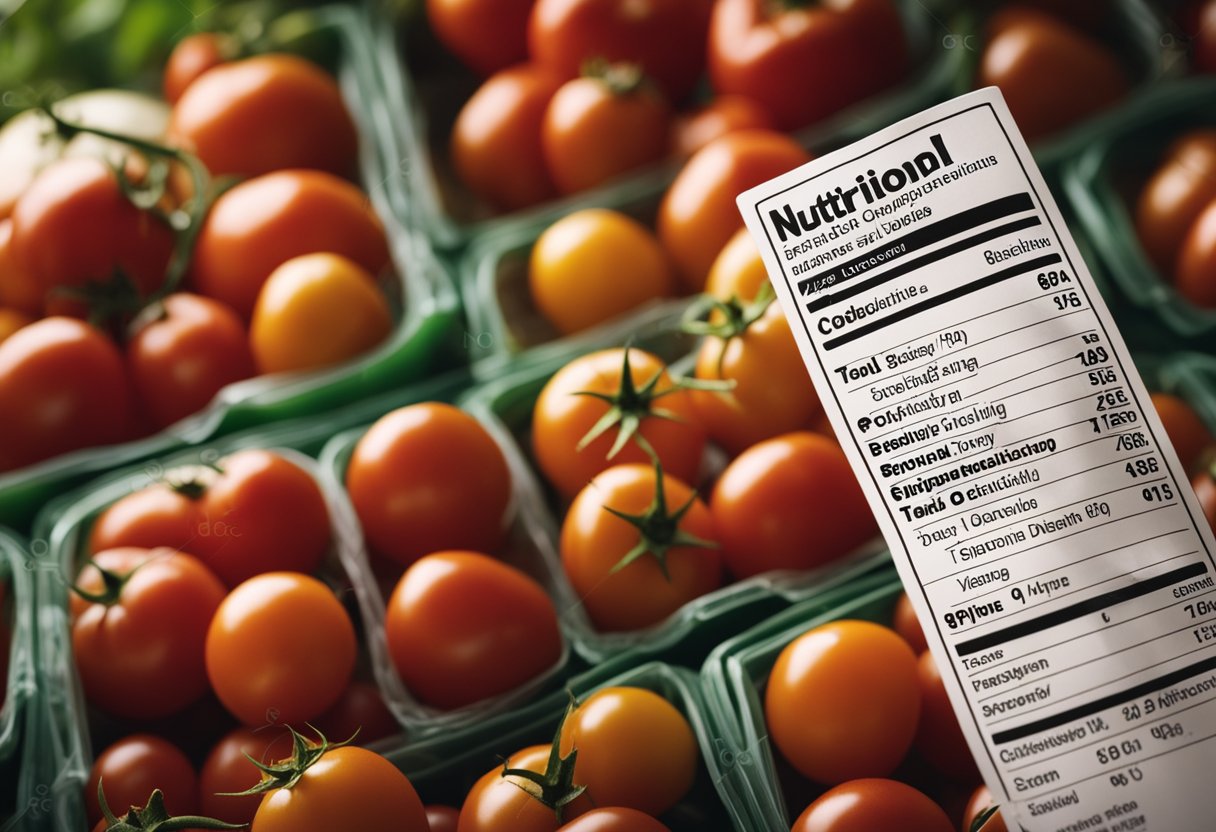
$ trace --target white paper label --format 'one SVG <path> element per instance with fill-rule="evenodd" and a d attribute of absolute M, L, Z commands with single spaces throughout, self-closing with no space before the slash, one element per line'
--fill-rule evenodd
<path fill-rule="evenodd" d="M 739 203 L 833 425 L 869 499 L 921 621 L 974 754 L 1006 818 L 1030 832 L 1189 832 L 1211 829 L 1208 789 L 1216 772 L 1216 586 L 1212 536 L 1125 346 L 998 91 L 988 88 L 937 106 L 739 196 Z"/>

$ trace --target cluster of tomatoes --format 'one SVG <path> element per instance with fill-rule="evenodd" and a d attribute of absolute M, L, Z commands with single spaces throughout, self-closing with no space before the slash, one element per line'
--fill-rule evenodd
<path fill-rule="evenodd" d="M 0 471 L 14 470 L 72 450 L 133 439 L 166 427 L 207 406 L 224 386 L 257 375 L 315 368 L 350 359 L 386 339 L 393 325 L 389 305 L 376 280 L 390 265 L 384 229 L 364 193 L 347 178 L 357 169 L 357 136 L 334 79 L 317 66 L 289 54 L 230 55 L 223 36 L 195 35 L 179 43 L 165 71 L 164 88 L 171 107 L 130 94 L 139 104 L 115 104 L 114 92 L 86 93 L 16 120 L 5 129 L 32 142 L 27 169 L 7 171 L 8 182 L 26 177 L 0 210 Z M 58 136 L 55 152 L 38 150 L 48 131 Z"/>
<path fill-rule="evenodd" d="M 456 171 L 467 187 L 497 209 L 512 210 L 588 189 L 674 154 L 688 154 L 723 133 L 740 128 L 799 129 L 898 82 L 908 62 L 906 39 L 899 14 L 892 0 L 855 0 L 818 6 L 737 0 L 427 0 L 428 19 L 437 37 L 484 81 L 460 111 L 451 130 L 450 153 Z"/>

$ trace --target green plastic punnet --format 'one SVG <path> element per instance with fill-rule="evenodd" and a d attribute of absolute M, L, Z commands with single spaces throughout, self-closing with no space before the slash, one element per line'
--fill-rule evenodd
<path fill-rule="evenodd" d="M 0 702 L 0 816 L 22 817 L 30 821 L 40 813 L 39 788 L 44 783 L 37 763 L 39 751 L 38 720 L 39 701 L 34 677 L 35 655 L 34 629 L 36 609 L 34 589 L 36 563 L 25 541 L 0 527 L 0 627 L 9 636 L 0 646 L 6 653 L 7 670 L 4 679 L 4 694 Z"/>

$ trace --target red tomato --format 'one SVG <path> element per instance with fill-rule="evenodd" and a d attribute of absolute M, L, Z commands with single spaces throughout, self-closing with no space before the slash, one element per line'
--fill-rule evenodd
<path fill-rule="evenodd" d="M 449 806 L 435 805 L 427 805 L 425 809 L 429 827 L 429 832 L 457 832 L 460 811 Z"/>
<path fill-rule="evenodd" d="M 1175 265 L 1187 234 L 1195 220 L 1216 197 L 1216 129 L 1191 131 L 1175 141 L 1167 151 L 1161 165 L 1144 186 L 1136 203 L 1136 225 L 1138 236 L 1150 260 L 1160 269 L 1163 276 L 1173 278 Z"/>
<path fill-rule="evenodd" d="M 427 15 L 435 34 L 444 45 L 467 65 L 481 75 L 486 76 L 515 64 L 522 63 L 527 57 L 527 23 L 535 0 L 426 0 Z"/>
<path fill-rule="evenodd" d="M 651 816 L 633 809 L 616 807 L 618 808 L 598 808 L 561 827 L 559 832 L 671 832 L 666 826 Z M 431 832 L 435 832 L 434 825 Z"/>
<path fill-rule="evenodd" d="M 562 640 L 553 603 L 534 579 L 511 567 L 482 554 L 450 551 L 429 555 L 415 562 L 403 575 L 388 601 L 385 622 L 388 651 L 404 683 L 419 700 L 445 710 L 461 707 L 514 689 L 556 665 L 562 655 Z"/>
<path fill-rule="evenodd" d="M 511 475 L 500 447 L 473 417 L 450 405 L 434 402 L 403 407 L 380 418 L 357 443 L 346 470 L 346 488 L 371 549 L 406 566 L 428 553 L 457 547 L 492 552 L 503 540 L 511 497 Z"/>
<path fill-rule="evenodd" d="M 590 189 L 663 158 L 669 145 L 670 114 L 666 101 L 649 87 L 636 66 L 616 65 L 601 71 L 568 81 L 555 93 L 546 110 L 542 127 L 542 145 L 548 169 L 559 191 L 568 194 Z"/>
<path fill-rule="evenodd" d="M 175 45 L 164 67 L 162 83 L 164 98 L 171 104 L 176 103 L 189 85 L 206 71 L 232 58 L 236 50 L 236 44 L 226 35 L 213 32 L 200 32 L 186 36 Z"/>
<path fill-rule="evenodd" d="M 918 659 L 918 675 L 920 680 L 922 709 L 914 744 L 921 756 L 938 770 L 957 782 L 965 784 L 973 783 L 980 779 L 980 774 L 947 694 L 940 672 L 931 654 L 925 650 Z"/>
<path fill-rule="evenodd" d="M 376 276 L 391 263 L 384 230 L 367 197 L 352 184 L 320 171 L 284 170 L 247 180 L 223 193 L 213 205 L 199 233 L 191 267 L 192 284 L 201 293 L 227 304 L 247 320 L 252 314 L 260 289 L 276 268 L 294 257 L 319 251 L 344 255 Z"/>
<path fill-rule="evenodd" d="M 690 156 L 714 140 L 733 131 L 745 129 L 756 129 L 771 130 L 774 126 L 772 118 L 760 104 L 745 96 L 729 95 L 719 95 L 700 108 L 676 118 L 673 128 L 673 152 L 680 156 Z"/>
<path fill-rule="evenodd" d="M 1216 533 L 1216 476 L 1213 472 L 1213 468 L 1216 467 L 1216 459 L 1213 459 L 1206 470 L 1198 470 L 1190 481 L 1204 515 L 1211 529 Z"/>
<path fill-rule="evenodd" d="M 258 449 L 245 449 L 224 458 L 218 463 L 221 473 L 207 487 L 199 503 L 203 518 L 199 533 L 191 548 L 230 588 L 258 574 L 280 570 L 310 572 L 317 568 L 332 542 L 327 504 L 320 487 L 308 472 L 274 452 Z"/>
<path fill-rule="evenodd" d="M 99 598 L 93 601 L 74 593 L 71 600 L 73 650 L 86 697 L 100 709 L 118 717 L 150 719 L 174 714 L 201 697 L 208 690 L 202 652 L 208 625 L 224 597 L 224 586 L 194 557 L 165 548 L 157 549 L 121 548 L 97 553 L 92 562 L 123 579 L 120 589 L 111 597 L 96 566 L 87 565 L 76 580 L 78 588 Z"/>
<path fill-rule="evenodd" d="M 964 816 L 964 822 L 960 832 L 970 832 L 975 820 L 984 810 L 993 805 L 991 794 L 986 785 L 980 785 L 974 792 L 967 806 Z M 999 811 L 981 827 L 981 832 L 1008 832 L 1007 827 Z"/>
<path fill-rule="evenodd" d="M 1160 392 L 1152 392 L 1151 400 L 1165 429 L 1167 436 L 1186 470 L 1191 472 L 1200 460 L 1203 450 L 1216 442 L 1216 438 L 1194 410 L 1186 401 L 1172 394 Z"/>
<path fill-rule="evenodd" d="M 254 376 L 255 371 L 247 334 L 240 319 L 231 309 L 211 299 L 187 293 L 177 293 L 163 299 L 158 316 L 139 323 L 127 346 L 127 365 L 137 391 L 155 426 L 163 428 L 204 408 L 225 385 Z"/>
<path fill-rule="evenodd" d="M 710 503 L 727 567 L 737 579 L 777 569 L 809 569 L 821 566 L 852 552 L 876 534 L 876 523 L 846 458 L 835 441 L 819 434 L 800 431 L 760 442 L 739 455 L 719 476 Z"/>
<path fill-rule="evenodd" d="M 210 750 L 199 773 L 200 811 L 203 816 L 215 818 L 228 823 L 247 824 L 251 822 L 262 800 L 262 795 L 236 795 L 260 783 L 262 774 L 246 755 L 266 764 L 271 764 L 292 757 L 293 744 L 290 732 L 284 726 L 268 725 L 255 730 L 242 727 L 229 732 Z"/>
<path fill-rule="evenodd" d="M 816 122 L 898 81 L 907 65 L 907 49 L 899 12 L 890 0 L 827 0 L 816 4 L 768 3 L 763 0 L 717 0 L 709 32 L 709 69 L 716 89 L 723 93 L 746 95 L 761 104 L 772 115 L 778 127 L 787 131 Z"/>
<path fill-rule="evenodd" d="M 89 551 L 93 553 L 117 547 L 131 547 L 150 548 L 161 546 L 189 551 L 203 527 L 204 523 L 196 498 L 189 493 L 190 488 L 178 489 L 163 482 L 136 491 L 114 502 L 99 514 L 90 531 Z"/>
<path fill-rule="evenodd" d="M 118 270 L 145 296 L 161 286 L 174 243 L 172 230 L 150 214 L 140 210 L 122 194 L 116 176 L 103 160 L 87 157 L 60 159 L 44 169 L 19 198 L 12 212 L 12 245 L 15 265 L 38 284 L 42 298 L 60 287 L 79 287 L 87 283 L 110 281 Z"/>
<path fill-rule="evenodd" d="M 580 448 L 585 437 L 609 410 L 609 404 L 590 395 L 580 395 L 585 391 L 621 398 L 625 349 L 610 349 L 578 357 L 557 372 L 543 388 L 533 409 L 532 446 L 536 461 L 548 480 L 565 496 L 574 496 L 599 473 L 615 465 L 650 462 L 650 458 L 636 438 L 641 437 L 656 452 L 666 472 L 687 483 L 696 480 L 705 443 L 705 431 L 697 424 L 690 395 L 672 382 L 661 359 L 637 348 L 628 350 L 630 385 L 625 408 L 641 422 L 637 432 L 610 459 L 609 454 L 619 437 L 619 423 Z M 651 395 L 641 397 L 637 392 L 657 378 Z M 655 414 L 659 409 L 674 419 Z"/>
<path fill-rule="evenodd" d="M 0 219 L 0 304 L 34 317 L 40 316 L 43 311 L 44 292 L 39 282 L 27 272 L 17 262 L 12 243 L 13 233 L 13 224 L 11 218 Z"/>
<path fill-rule="evenodd" d="M 607 687 L 596 692 L 576 707 L 562 726 L 561 751 L 564 756 L 578 749 L 573 782 L 587 786 L 586 795 L 596 806 L 619 806 L 635 809 L 655 817 L 674 807 L 690 790 L 695 780 L 699 758 L 697 743 L 687 719 L 675 706 L 654 691 L 633 687 Z"/>
<path fill-rule="evenodd" d="M 98 756 L 92 766 L 84 794 L 90 824 L 104 817 L 98 799 L 98 781 L 102 782 L 107 804 L 115 816 L 123 817 L 131 806 L 145 807 L 153 790 L 160 789 L 164 795 L 166 809 L 172 815 L 196 814 L 199 806 L 199 782 L 192 765 L 182 751 L 164 739 L 146 734 L 134 734 L 117 741 Z"/>
<path fill-rule="evenodd" d="M 1174 284 L 1179 294 L 1191 304 L 1206 309 L 1216 308 L 1216 200 L 1213 200 L 1195 220 L 1185 238 L 1179 258 Z"/>
<path fill-rule="evenodd" d="M 1025 139 L 1032 141 L 1056 132 L 1110 107 L 1127 94 L 1129 84 L 1123 69 L 1107 48 L 1052 16 L 1028 9 L 1012 8 L 1005 20 L 999 20 L 980 60 L 976 87 L 995 85 L 999 87 Z"/>
<path fill-rule="evenodd" d="M 314 169 L 344 176 L 355 172 L 358 150 L 358 136 L 335 80 L 323 70 L 304 59 L 289 54 L 266 54 L 214 66 L 189 85 L 175 104 L 168 129 L 170 140 L 196 154 L 215 176 L 230 175 L 250 177 L 290 168 Z"/>
<path fill-rule="evenodd" d="M 806 778 L 830 785 L 861 777 L 885 777 L 895 770 L 913 743 L 921 707 L 916 655 L 893 630 L 865 621 L 843 620 L 820 626 L 795 639 L 782 650 L 770 674 L 765 692 L 765 714 L 769 733 L 782 755 Z"/>
<path fill-rule="evenodd" d="M 250 828 L 250 832 L 333 832 L 337 830 L 392 830 L 396 832 L 428 832 L 428 823 L 421 801 L 407 777 L 384 757 L 362 748 L 346 746 L 328 750 L 307 768 L 293 785 L 268 792 L 263 799 Z"/>
<path fill-rule="evenodd" d="M 739 130 L 723 136 L 707 145 L 690 158 L 666 192 L 660 206 L 657 225 L 660 239 L 676 264 L 689 291 L 701 291 L 714 260 L 743 222 L 735 201 L 739 194 L 809 161 L 811 156 L 787 135 L 762 130 Z"/>
<path fill-rule="evenodd" d="M 562 82 L 561 78 L 547 69 L 527 63 L 497 72 L 485 82 L 462 108 L 452 128 L 450 150 L 454 166 L 461 180 L 473 192 L 501 210 L 518 210 L 549 199 L 557 193 L 548 171 L 542 145 L 542 127 L 548 105 Z"/>
<path fill-rule="evenodd" d="M 901 593 L 895 608 L 893 618 L 893 627 L 917 654 L 923 654 L 928 648 L 926 639 L 920 623 L 910 600 L 906 593 Z"/>
<path fill-rule="evenodd" d="M 928 797 L 912 787 L 896 781 L 875 778 L 854 780 L 831 789 L 810 805 L 794 823 L 791 832 L 874 832 L 889 829 L 905 832 L 953 832 L 953 826 L 944 811 Z"/>
<path fill-rule="evenodd" d="M 654 466 L 635 464 L 612 467 L 596 476 L 572 502 L 562 525 L 560 547 L 563 568 L 595 628 L 606 631 L 637 630 L 661 623 L 686 603 L 718 588 L 722 584 L 721 563 L 712 515 L 690 487 L 671 475 L 663 477 L 662 504 L 657 503 L 658 483 Z M 651 531 L 644 536 L 635 523 L 623 519 L 617 512 L 635 517 Z M 642 555 L 626 563 L 640 548 Z"/>
<path fill-rule="evenodd" d="M 702 73 L 711 5 L 710 0 L 537 0 L 529 22 L 528 43 L 533 60 L 551 67 L 568 78 L 576 76 L 587 61 L 597 59 L 638 64 L 663 90 L 669 100 L 679 102 L 690 94 Z"/>
<path fill-rule="evenodd" d="M 312 722 L 324 736 L 340 741 L 353 740 L 354 744 L 365 746 L 388 737 L 401 734 L 403 730 L 389 710 L 377 686 L 371 683 L 355 680 L 350 683 L 338 702 Z"/>
<path fill-rule="evenodd" d="M 122 358 L 114 344 L 94 328 L 73 318 L 52 317 L 30 324 L 0 343 L 0 472 L 16 469 L 72 450 L 117 442 L 133 435 L 131 393 Z"/>
<path fill-rule="evenodd" d="M 514 775 L 503 777 L 503 765 L 498 765 L 481 777 L 469 791 L 461 808 L 457 831 L 462 832 L 556 832 L 562 824 L 554 810 L 532 796 L 521 787 L 526 781 Z M 551 745 L 539 745 L 526 748 L 510 756 L 505 763 L 508 768 L 543 773 L 551 753 Z M 584 795 L 562 808 L 561 816 L 565 819 L 573 819 L 593 808 L 588 798 Z"/>
<path fill-rule="evenodd" d="M 333 706 L 349 683 L 356 656 L 355 631 L 345 609 L 329 588 L 314 578 L 291 572 L 270 572 L 250 579 L 230 592 L 213 616 L 206 638 L 206 671 L 216 695 L 232 714 L 249 726 L 278 723 L 300 726 Z"/>

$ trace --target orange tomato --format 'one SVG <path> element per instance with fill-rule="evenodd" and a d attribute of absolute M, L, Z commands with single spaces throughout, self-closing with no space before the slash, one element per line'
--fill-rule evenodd
<path fill-rule="evenodd" d="M 745 129 L 760 129 L 769 130 L 775 128 L 771 117 L 761 105 L 752 99 L 739 95 L 718 95 L 702 107 L 677 117 L 673 124 L 673 152 L 679 156 L 690 156 L 714 140 L 733 131 Z"/>
<path fill-rule="evenodd" d="M 170 103 L 176 103 L 189 85 L 206 71 L 230 59 L 236 51 L 236 44 L 223 34 L 214 32 L 197 32 L 179 40 L 170 54 L 163 71 L 162 86 L 164 98 Z"/>
<path fill-rule="evenodd" d="M 1211 431 L 1187 402 L 1175 395 L 1162 392 L 1152 392 L 1150 397 L 1168 437 L 1184 467 L 1188 472 L 1194 469 L 1206 447 L 1216 442 Z"/>
<path fill-rule="evenodd" d="M 1136 202 L 1136 226 L 1138 235 L 1148 257 L 1167 278 L 1174 275 L 1176 262 L 1188 232 L 1196 219 L 1216 196 L 1216 130 L 1206 129 L 1189 132 L 1176 140 L 1167 151 L 1161 165 L 1145 184 Z"/>

